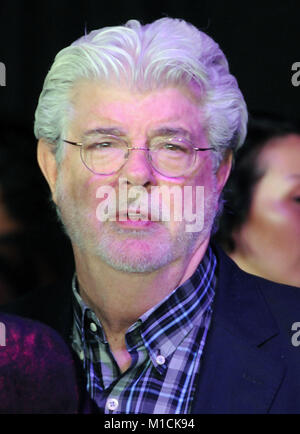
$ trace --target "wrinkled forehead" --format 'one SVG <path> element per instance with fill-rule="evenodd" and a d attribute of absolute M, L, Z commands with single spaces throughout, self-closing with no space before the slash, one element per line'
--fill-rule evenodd
<path fill-rule="evenodd" d="M 85 99 L 89 100 L 96 95 L 101 97 L 107 101 L 119 101 L 128 99 L 128 96 L 132 97 L 132 101 L 141 101 L 152 95 L 167 94 L 173 90 L 176 90 L 185 96 L 189 100 L 191 104 L 200 104 L 203 99 L 203 93 L 198 84 L 192 80 L 188 83 L 179 83 L 161 84 L 150 89 L 137 87 L 123 80 L 119 81 L 111 81 L 96 79 L 81 78 L 75 81 L 70 91 L 70 101 L 74 103 L 78 102 L 79 100 L 83 101 Z"/>
<path fill-rule="evenodd" d="M 137 133 L 147 130 L 169 128 L 190 132 L 191 137 L 205 130 L 205 123 L 198 97 L 193 87 L 185 86 L 172 86 L 141 92 L 119 83 L 115 84 L 89 80 L 80 80 L 73 88 L 71 94 L 71 127 L 82 132 L 88 130 L 104 127 L 124 131 L 124 136 L 128 130 Z"/>

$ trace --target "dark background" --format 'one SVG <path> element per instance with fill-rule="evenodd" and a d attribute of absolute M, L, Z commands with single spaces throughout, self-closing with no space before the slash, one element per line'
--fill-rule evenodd
<path fill-rule="evenodd" d="M 211 0 L 183 1 L 162 0 L 158 2 L 150 1 L 127 1 L 65 0 L 57 1 L 45 0 L 33 1 L 1 0 L 0 11 L 0 61 L 6 64 L 6 87 L 0 87 L 0 115 L 2 120 L 9 118 L 32 128 L 34 112 L 43 81 L 56 53 L 84 33 L 85 28 L 89 31 L 96 28 L 124 23 L 131 18 L 136 18 L 145 23 L 164 16 L 179 17 L 189 21 L 206 32 L 218 42 L 228 58 L 231 71 L 237 78 L 250 110 L 260 110 L 291 117 L 298 117 L 300 88 L 291 85 L 291 67 L 294 62 L 300 61 L 300 2 L 291 0 L 281 1 L 241 2 L 234 0 Z"/>

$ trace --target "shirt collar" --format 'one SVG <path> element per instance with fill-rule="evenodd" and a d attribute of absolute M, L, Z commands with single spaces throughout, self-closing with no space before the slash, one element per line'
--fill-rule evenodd
<path fill-rule="evenodd" d="M 210 246 L 209 246 L 202 260 L 192 276 L 169 294 L 158 304 L 146 312 L 130 327 L 126 333 L 126 341 L 129 349 L 133 349 L 137 342 L 137 338 L 136 333 L 139 333 L 148 352 L 151 360 L 153 364 L 160 374 L 164 374 L 168 365 L 168 360 L 186 336 L 190 333 L 194 326 L 199 325 L 203 315 L 210 306 L 213 300 L 216 283 L 216 274 L 217 260 Z M 72 286 L 73 290 L 73 298 L 76 326 L 80 331 L 83 347 L 86 346 L 89 333 L 87 333 L 90 321 L 93 320 L 97 327 L 97 334 L 102 342 L 106 342 L 105 335 L 100 322 L 93 311 L 84 303 L 77 289 L 76 279 L 76 275 L 74 275 Z"/>
<path fill-rule="evenodd" d="M 183 340 L 191 331 L 195 326 L 200 325 L 201 320 L 205 312 L 211 304 L 214 296 L 214 290 L 216 286 L 216 267 L 217 263 L 216 258 L 211 248 L 209 247 L 201 262 L 191 277 L 178 287 L 161 302 L 139 318 L 142 322 L 141 328 L 141 332 L 145 345 L 148 350 L 153 363 L 162 374 L 167 367 L 168 360 Z M 166 362 L 162 365 L 157 363 L 158 355 L 163 356 Z"/>

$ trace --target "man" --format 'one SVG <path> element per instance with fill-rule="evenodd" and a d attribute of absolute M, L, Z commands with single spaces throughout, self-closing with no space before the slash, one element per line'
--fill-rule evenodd
<path fill-rule="evenodd" d="M 144 27 L 137 21 L 129 21 L 125 26 L 106 28 L 91 32 L 60 52 L 46 78 L 36 112 L 35 133 L 38 140 L 38 161 L 51 189 L 52 197 L 73 246 L 76 270 L 72 284 L 34 294 L 14 308 L 20 314 L 40 319 L 59 330 L 79 357 L 89 396 L 104 413 L 255 413 L 299 411 L 299 352 L 291 343 L 289 332 L 297 319 L 300 294 L 296 289 L 273 284 L 241 272 L 220 249 L 209 244 L 214 220 L 220 206 L 220 195 L 230 171 L 233 151 L 242 144 L 246 133 L 247 112 L 245 102 L 234 77 L 229 73 L 226 59 L 216 43 L 206 35 L 182 20 L 164 18 Z"/>

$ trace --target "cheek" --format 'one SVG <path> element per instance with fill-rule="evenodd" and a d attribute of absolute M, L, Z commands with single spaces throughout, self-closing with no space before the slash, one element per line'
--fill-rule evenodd
<path fill-rule="evenodd" d="M 88 218 L 88 220 L 95 220 L 97 207 L 99 201 L 96 196 L 97 186 L 95 182 L 91 182 L 89 174 L 83 174 L 80 167 L 76 172 L 74 168 L 69 170 L 66 167 L 59 179 L 58 187 L 57 191 L 60 208 L 66 212 L 74 214 L 75 212 L 79 218 Z"/>
<path fill-rule="evenodd" d="M 279 242 L 282 244 L 287 243 L 295 243 L 295 237 L 298 238 L 300 234 L 300 219 L 299 212 L 296 212 L 292 205 L 283 200 L 270 200 L 266 198 L 264 201 L 259 201 L 255 203 L 251 210 L 249 220 L 249 224 L 253 231 L 257 231 L 257 235 L 258 239 L 265 239 L 267 238 L 274 243 Z"/>
<path fill-rule="evenodd" d="M 279 201 L 275 203 L 270 212 L 270 221 L 272 225 L 278 229 L 278 231 L 283 231 L 287 234 L 290 234 L 291 238 L 295 239 L 296 236 L 300 234 L 300 206 L 298 210 L 291 201 Z"/>

